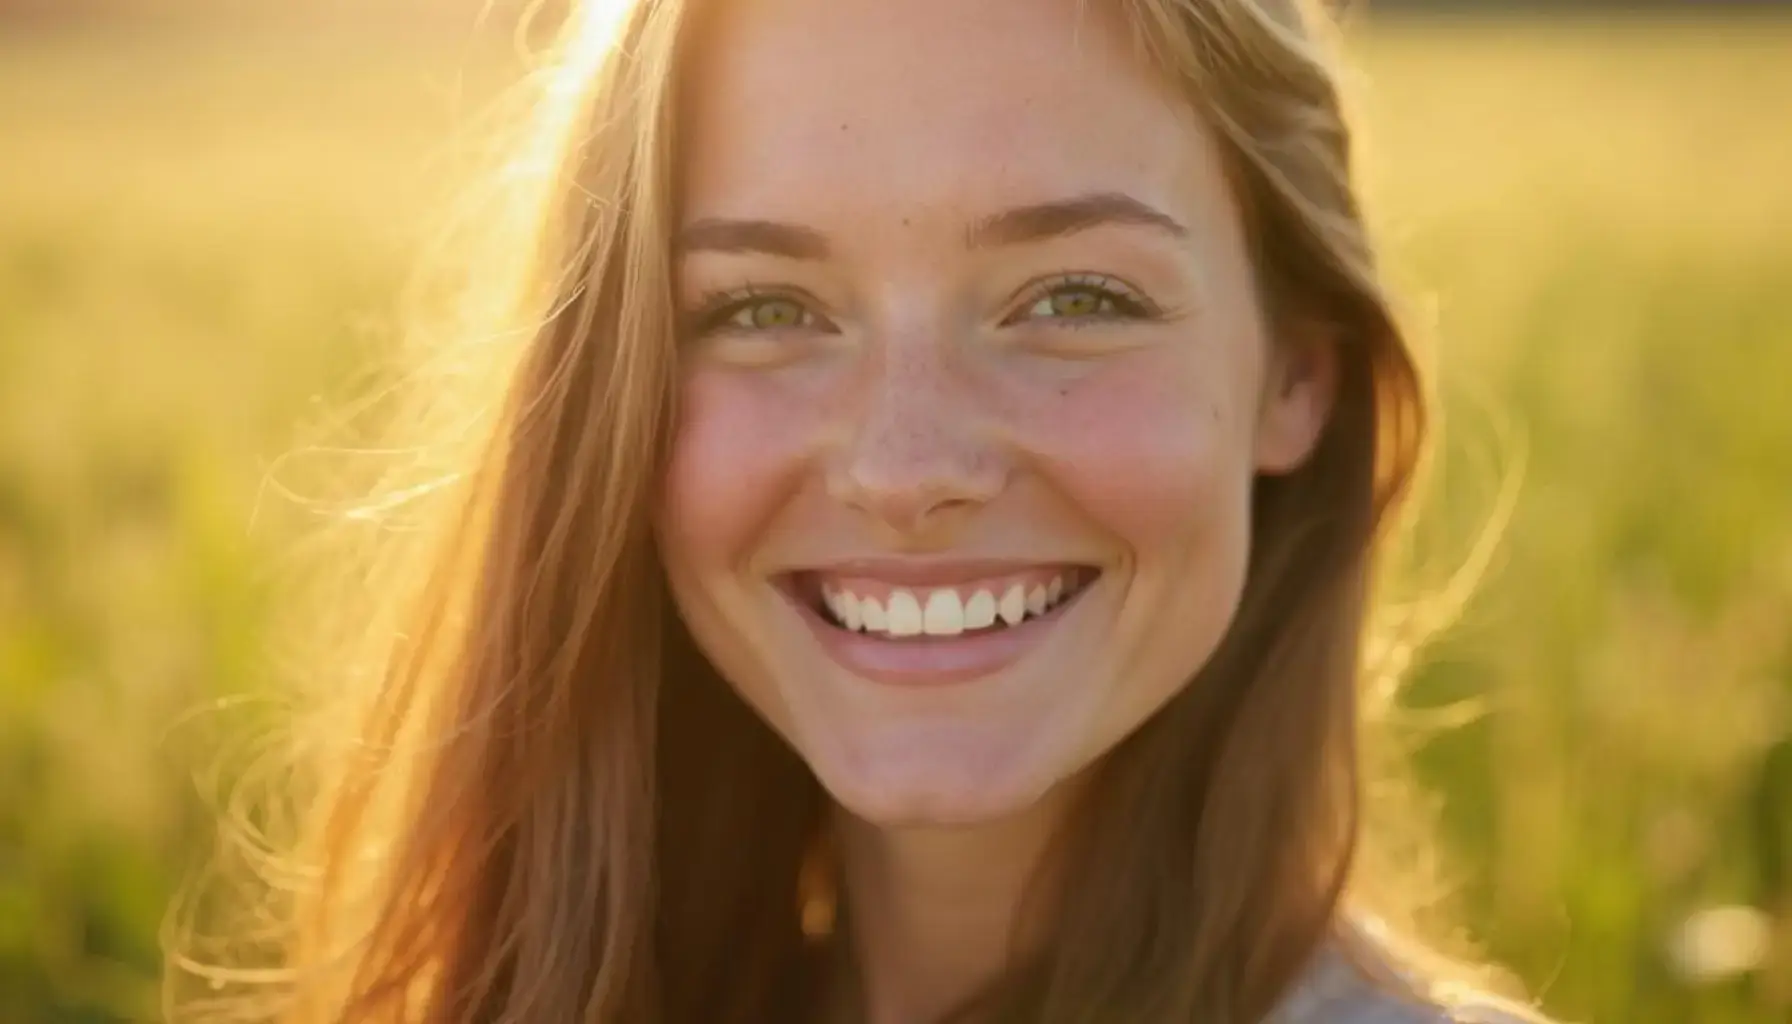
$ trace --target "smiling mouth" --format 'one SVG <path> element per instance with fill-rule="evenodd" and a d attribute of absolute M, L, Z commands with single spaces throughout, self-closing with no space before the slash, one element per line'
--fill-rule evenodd
<path fill-rule="evenodd" d="M 911 640 L 982 636 L 1002 633 L 1038 619 L 1054 616 L 1088 589 L 1101 572 L 1093 566 L 1052 565 L 980 579 L 937 585 L 898 585 L 872 578 L 850 577 L 815 571 L 793 573 L 786 579 L 793 596 L 834 630 L 878 639 Z"/>

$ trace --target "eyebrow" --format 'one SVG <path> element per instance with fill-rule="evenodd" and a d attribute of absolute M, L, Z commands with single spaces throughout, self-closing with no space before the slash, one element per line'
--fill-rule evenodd
<path fill-rule="evenodd" d="M 1187 236 L 1189 230 L 1168 214 L 1124 193 L 1104 192 L 1021 206 L 980 218 L 966 229 L 966 246 L 973 248 L 1007 246 L 1044 241 L 1108 225 L 1135 225 L 1159 229 L 1179 239 Z M 680 256 L 700 251 L 722 253 L 760 253 L 795 260 L 824 260 L 832 250 L 827 237 L 816 230 L 798 225 L 764 220 L 704 218 L 685 226 L 675 238 L 674 251 Z"/>
<path fill-rule="evenodd" d="M 1042 241 L 1108 225 L 1134 225 L 1155 228 L 1180 239 L 1187 236 L 1188 230 L 1172 217 L 1140 200 L 1122 193 L 1101 192 L 1019 207 L 980 219 L 967 230 L 967 245 L 974 248 L 1014 245 Z"/>
<path fill-rule="evenodd" d="M 825 236 L 810 228 L 770 221 L 708 218 L 692 222 L 677 234 L 674 249 L 679 256 L 699 251 L 722 253 L 762 253 L 794 260 L 819 260 L 827 257 L 831 248 Z"/>

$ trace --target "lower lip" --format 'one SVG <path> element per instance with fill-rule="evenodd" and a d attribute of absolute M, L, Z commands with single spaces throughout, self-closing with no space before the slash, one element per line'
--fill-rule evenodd
<path fill-rule="evenodd" d="M 948 686 L 990 676 L 1012 665 L 1047 638 L 1065 614 L 1085 597 L 1096 581 L 1091 581 L 1072 597 L 1041 616 L 1027 619 L 1015 626 L 950 637 L 917 636 L 895 639 L 841 629 L 824 618 L 819 611 L 792 595 L 786 595 L 831 658 L 848 671 L 877 683 L 909 687 Z"/>

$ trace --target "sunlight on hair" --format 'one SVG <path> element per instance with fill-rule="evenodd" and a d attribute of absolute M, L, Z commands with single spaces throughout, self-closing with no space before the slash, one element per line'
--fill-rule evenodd
<path fill-rule="evenodd" d="M 548 89 L 542 113 L 549 119 L 557 122 L 573 115 L 589 82 L 589 71 L 600 65 L 615 48 L 629 15 L 638 5 L 627 0 L 591 0 L 576 7 L 575 20 L 569 27 L 564 62 L 566 73 L 558 76 Z M 582 70 L 588 74 L 572 73 Z"/>

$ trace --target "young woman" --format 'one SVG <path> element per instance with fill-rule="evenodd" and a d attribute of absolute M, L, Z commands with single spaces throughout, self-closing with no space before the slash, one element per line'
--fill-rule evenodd
<path fill-rule="evenodd" d="M 1363 927 L 1347 893 L 1358 829 L 1357 679 L 1375 556 L 1421 452 L 1424 390 L 1382 289 L 1349 174 L 1349 141 L 1318 6 L 1280 0 L 642 0 L 580 9 L 543 109 L 542 145 L 516 162 L 543 209 L 521 308 L 534 327 L 483 347 L 499 356 L 480 443 L 436 499 L 447 517 L 347 749 L 319 796 L 282 973 L 281 1020 L 636 1024 L 1042 1022 L 1355 1024 L 1512 1019 L 1488 1007 L 1449 1006 Z"/>

